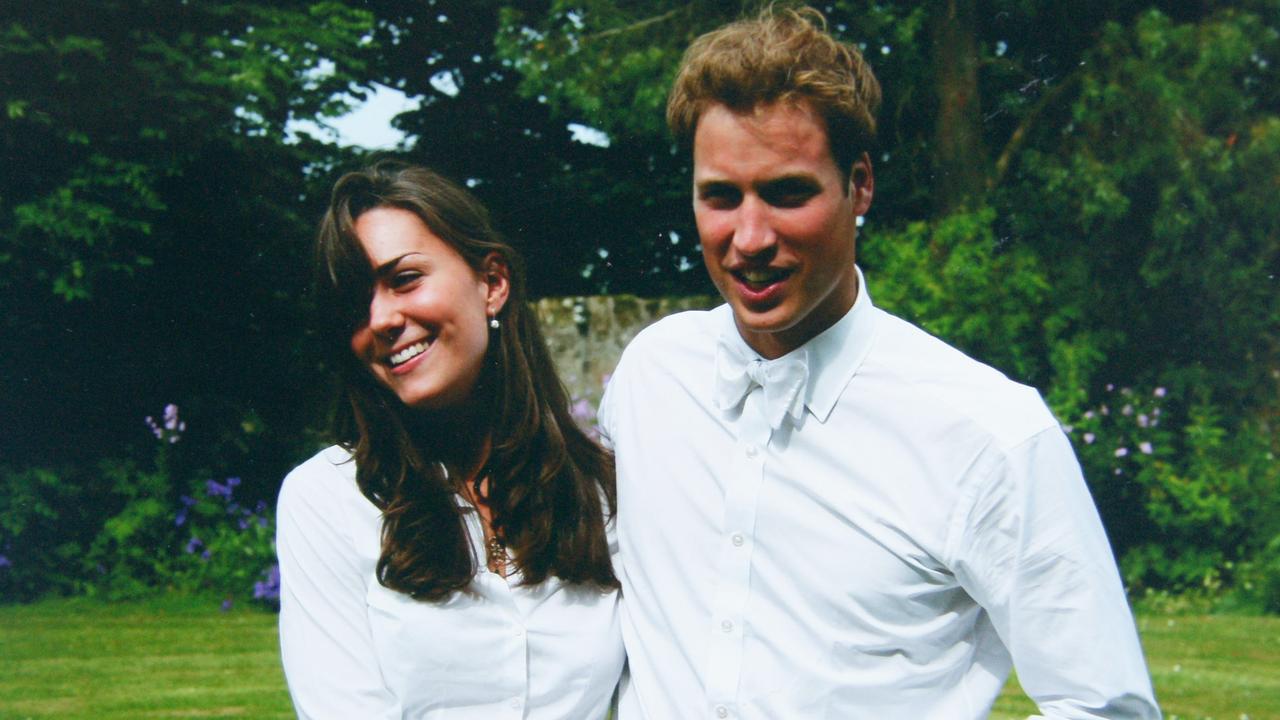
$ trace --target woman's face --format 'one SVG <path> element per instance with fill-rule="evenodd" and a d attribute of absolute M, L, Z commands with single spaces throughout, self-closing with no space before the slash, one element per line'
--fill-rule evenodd
<path fill-rule="evenodd" d="M 353 332 L 350 349 L 380 383 L 396 394 L 407 406 L 418 409 L 438 410 L 458 407 L 469 399 L 480 374 L 489 339 L 488 318 L 500 310 L 508 294 L 508 271 L 496 254 L 486 260 L 485 275 L 476 271 L 449 245 L 431 232 L 416 214 L 400 208 L 380 207 L 367 210 L 356 219 L 354 228 L 372 268 L 374 281 L 367 321 Z"/>

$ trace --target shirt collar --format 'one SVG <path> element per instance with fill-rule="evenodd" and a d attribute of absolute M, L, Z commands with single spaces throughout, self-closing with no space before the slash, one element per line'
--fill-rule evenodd
<path fill-rule="evenodd" d="M 802 391 L 806 408 L 821 422 L 825 423 L 845 388 L 861 366 L 873 345 L 875 332 L 874 307 L 861 269 L 855 265 L 858 282 L 858 293 L 853 306 L 842 318 L 824 331 L 787 355 L 806 352 L 809 371 L 807 385 Z M 739 345 L 748 353 L 757 355 L 738 334 L 731 310 L 724 314 L 726 323 L 721 331 L 728 341 Z"/>

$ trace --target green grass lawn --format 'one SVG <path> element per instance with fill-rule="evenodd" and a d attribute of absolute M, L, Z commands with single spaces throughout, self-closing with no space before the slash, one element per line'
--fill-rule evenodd
<path fill-rule="evenodd" d="M 220 612 L 214 600 L 169 598 L 143 602 L 113 603 L 83 599 L 54 600 L 23 606 L 0 607 L 0 720 L 31 718 L 93 718 L 97 720 L 148 718 L 292 718 L 278 658 L 274 615 L 249 609 Z M 1280 617 L 1143 615 L 1138 621 L 1156 690 L 1168 720 L 1280 720 Z M 1023 719 L 1035 709 L 1012 680 L 998 701 L 991 717 L 997 720 Z"/>

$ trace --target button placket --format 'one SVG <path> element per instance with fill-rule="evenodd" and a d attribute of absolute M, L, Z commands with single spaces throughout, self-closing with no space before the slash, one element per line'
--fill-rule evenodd
<path fill-rule="evenodd" d="M 706 679 L 708 698 L 717 704 L 717 717 L 726 717 L 736 701 L 741 671 L 744 635 L 743 620 L 747 604 L 750 578 L 751 544 L 749 540 L 754 530 L 759 495 L 766 465 L 767 449 L 772 433 L 763 411 L 763 391 L 757 387 L 748 394 L 736 428 L 738 435 L 724 480 L 725 492 L 723 524 L 724 540 L 716 567 L 716 591 L 713 599 L 711 636 L 708 648 Z M 722 708 L 726 715 L 718 714 Z"/>

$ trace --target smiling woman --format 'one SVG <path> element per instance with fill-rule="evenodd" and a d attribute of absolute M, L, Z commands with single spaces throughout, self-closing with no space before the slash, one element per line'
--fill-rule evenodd
<path fill-rule="evenodd" d="M 488 317 L 495 317 L 505 303 L 509 289 L 509 272 L 505 260 L 495 251 L 485 256 L 480 273 L 472 268 L 460 254 L 429 230 L 414 212 L 394 207 L 379 207 L 367 211 L 356 220 L 353 228 L 375 272 L 367 323 L 355 329 L 351 339 L 352 350 L 381 384 L 393 391 L 406 406 L 423 409 L 456 407 L 466 402 L 476 383 L 488 343 Z"/>
<path fill-rule="evenodd" d="M 505 708 L 525 718 L 603 717 L 623 667 L 611 542 L 615 491 L 611 456 L 578 429 L 525 294 L 521 260 L 490 226 L 486 210 L 458 186 L 423 168 L 383 163 L 339 179 L 319 232 L 317 293 L 326 344 L 340 370 L 340 398 L 333 446 L 291 472 L 280 494 L 277 544 L 281 571 L 281 646 L 290 691 L 300 717 L 446 718 Z"/>

